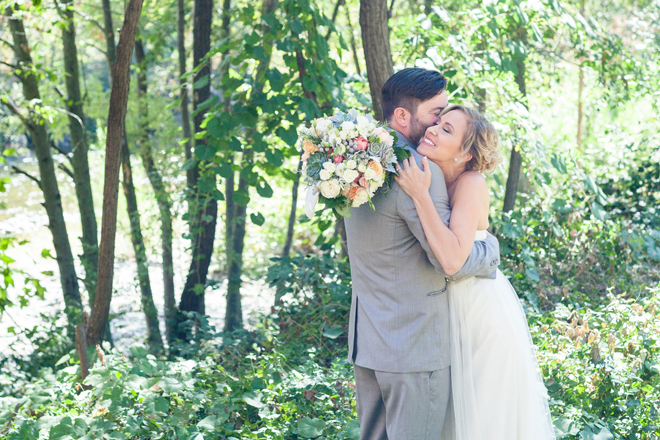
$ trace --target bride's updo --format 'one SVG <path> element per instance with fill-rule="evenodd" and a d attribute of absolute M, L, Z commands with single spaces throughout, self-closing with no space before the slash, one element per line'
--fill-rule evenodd
<path fill-rule="evenodd" d="M 496 129 L 482 114 L 475 110 L 461 105 L 452 105 L 442 112 L 441 116 L 452 111 L 461 111 L 467 118 L 468 127 L 461 145 L 461 154 L 469 154 L 473 157 L 466 163 L 466 170 L 488 173 L 493 172 L 498 164 L 502 162 L 500 152 L 499 137 Z"/>

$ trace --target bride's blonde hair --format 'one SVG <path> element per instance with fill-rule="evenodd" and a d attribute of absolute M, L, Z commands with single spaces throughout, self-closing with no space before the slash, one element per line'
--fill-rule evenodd
<path fill-rule="evenodd" d="M 466 163 L 466 170 L 477 171 L 483 173 L 489 173 L 494 171 L 498 164 L 502 162 L 500 151 L 499 136 L 495 128 L 482 114 L 475 110 L 461 105 L 452 105 L 442 112 L 441 116 L 452 111 L 460 111 L 467 117 L 468 123 L 468 127 L 461 144 L 461 154 L 469 154 L 473 157 Z"/>

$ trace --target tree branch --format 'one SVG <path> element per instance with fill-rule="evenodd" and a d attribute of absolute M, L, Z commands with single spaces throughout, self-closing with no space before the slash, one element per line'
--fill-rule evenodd
<path fill-rule="evenodd" d="M 98 21 L 83 13 L 79 11 L 74 9 L 74 13 L 78 14 L 80 16 L 94 25 L 100 30 L 104 33 L 105 33 L 105 29 L 103 25 L 101 25 Z"/>
<path fill-rule="evenodd" d="M 74 174 L 73 173 L 70 169 L 63 164 L 59 164 L 58 167 L 60 169 L 65 172 L 68 176 L 75 180 Z"/>
<path fill-rule="evenodd" d="M 51 140 L 50 142 L 50 146 L 61 154 L 62 154 L 70 160 L 70 153 L 68 153 L 58 146 Z"/>
<path fill-rule="evenodd" d="M 17 67 L 16 65 L 10 64 L 6 62 L 2 61 L 0 61 L 0 64 L 2 64 L 11 68 L 12 69 L 16 69 Z"/>
<path fill-rule="evenodd" d="M 30 121 L 21 114 L 18 108 L 17 108 L 7 99 L 0 99 L 1 102 L 13 113 L 17 116 L 26 127 L 29 131 L 31 129 L 31 125 Z"/>
<path fill-rule="evenodd" d="M 41 189 L 41 181 L 27 172 L 15 165 L 12 165 L 12 169 L 15 175 L 16 174 L 21 174 L 36 182 Z"/>
<path fill-rule="evenodd" d="M 0 42 L 4 43 L 9 46 L 9 47 L 13 49 L 12 50 L 14 49 L 14 45 L 12 44 L 8 41 L 4 39 L 0 38 Z"/>
<path fill-rule="evenodd" d="M 335 6 L 331 20 L 333 24 L 335 23 L 339 10 L 339 8 L 345 4 L 345 0 L 338 0 Z M 334 29 L 330 28 L 325 38 L 326 41 L 329 40 L 333 30 Z"/>

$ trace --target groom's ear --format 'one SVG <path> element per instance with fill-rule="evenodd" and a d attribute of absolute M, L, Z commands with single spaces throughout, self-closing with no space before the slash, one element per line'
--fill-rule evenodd
<path fill-rule="evenodd" d="M 397 107 L 394 111 L 392 118 L 399 126 L 408 128 L 410 124 L 410 116 L 411 116 L 409 111 L 402 107 Z"/>

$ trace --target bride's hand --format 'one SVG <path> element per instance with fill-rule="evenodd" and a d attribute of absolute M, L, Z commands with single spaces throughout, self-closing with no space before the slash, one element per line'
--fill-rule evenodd
<path fill-rule="evenodd" d="M 397 171 L 399 175 L 394 177 L 394 178 L 408 195 L 415 199 L 423 195 L 428 194 L 431 182 L 432 174 L 427 157 L 423 157 L 422 163 L 423 169 L 420 169 L 413 157 L 410 157 L 402 162 L 403 168 L 397 165 Z"/>

